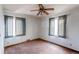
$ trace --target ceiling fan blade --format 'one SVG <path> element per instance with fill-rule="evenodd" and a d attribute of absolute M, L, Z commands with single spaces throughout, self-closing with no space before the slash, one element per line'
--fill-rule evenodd
<path fill-rule="evenodd" d="M 41 4 L 38 4 L 40 10 L 41 7 Z"/>
<path fill-rule="evenodd" d="M 42 4 L 38 4 L 39 6 L 39 8 L 44 9 L 44 6 Z"/>
<path fill-rule="evenodd" d="M 44 6 L 41 4 L 40 4 L 43 9 L 44 9 Z"/>
<path fill-rule="evenodd" d="M 42 16 L 42 11 L 40 13 Z"/>
<path fill-rule="evenodd" d="M 41 11 L 40 11 L 36 14 L 39 15 Z"/>
<path fill-rule="evenodd" d="M 49 15 L 49 13 L 44 10 L 42 11 L 47 15 Z"/>
<path fill-rule="evenodd" d="M 46 8 L 43 10 L 54 10 L 54 8 Z"/>

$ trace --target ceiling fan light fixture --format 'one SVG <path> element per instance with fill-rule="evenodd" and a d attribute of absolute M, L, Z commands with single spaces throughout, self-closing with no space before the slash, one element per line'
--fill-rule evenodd
<path fill-rule="evenodd" d="M 38 11 L 37 15 L 43 15 L 43 13 L 47 15 L 48 15 L 50 14 L 46 11 L 53 10 L 55 9 L 53 8 L 45 8 L 42 4 L 38 4 L 39 9 L 33 10 L 30 11 Z"/>

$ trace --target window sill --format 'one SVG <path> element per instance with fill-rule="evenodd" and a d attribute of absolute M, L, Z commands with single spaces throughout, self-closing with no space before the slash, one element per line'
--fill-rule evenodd
<path fill-rule="evenodd" d="M 62 39 L 66 39 L 66 37 L 62 36 L 61 36 L 49 35 L 49 37 L 54 37 Z"/>
<path fill-rule="evenodd" d="M 27 36 L 25 35 L 18 35 L 14 36 L 9 36 L 5 37 L 5 39 L 12 38 L 18 37 Z"/>

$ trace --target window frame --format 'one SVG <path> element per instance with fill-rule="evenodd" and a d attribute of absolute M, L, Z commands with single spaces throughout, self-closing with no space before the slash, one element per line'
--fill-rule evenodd
<path fill-rule="evenodd" d="M 4 17 L 5 29 L 5 38 L 9 38 L 14 36 L 13 35 L 9 36 L 8 35 L 8 29 L 9 28 L 5 28 L 9 26 L 8 25 L 8 24 L 5 23 L 8 22 L 8 19 L 6 18 L 11 17 L 13 18 L 13 16 L 4 15 Z"/>
<path fill-rule="evenodd" d="M 50 32 L 51 27 L 51 23 L 52 19 L 56 19 L 54 18 L 49 18 L 49 36 L 55 36 L 50 33 L 51 31 Z"/>
<path fill-rule="evenodd" d="M 7 15 L 4 15 L 4 21 L 5 33 L 5 38 L 10 38 L 14 37 L 19 36 L 23 36 L 26 35 L 26 19 L 22 17 L 15 17 Z M 7 27 L 8 24 L 5 22 L 8 22 L 8 19 L 6 18 L 10 17 L 14 18 L 11 20 L 15 19 L 16 22 L 16 18 L 18 18 L 22 19 L 23 24 L 22 22 L 23 26 L 23 34 L 19 35 L 14 34 L 16 35 L 14 36 L 12 33 L 12 36 L 8 36 L 8 30 L 7 32 L 8 28 L 7 29 L 8 25 Z M 16 25 L 16 24 L 15 23 L 15 25 Z M 12 26 L 12 28 L 13 28 L 13 27 Z M 15 29 L 16 31 L 16 28 Z"/>
<path fill-rule="evenodd" d="M 58 37 L 65 38 L 66 38 L 66 27 L 67 19 L 67 15 L 61 15 L 63 16 L 58 16 Z M 64 32 L 63 30 L 64 35 L 62 36 L 59 35 L 59 17 L 64 17 Z M 49 34 L 47 35 L 51 36 L 55 36 L 56 35 L 51 35 L 50 31 L 51 27 L 50 29 L 51 25 L 51 20 L 54 19 L 54 21 L 56 17 L 52 17 L 54 18 L 49 18 Z"/>
<path fill-rule="evenodd" d="M 63 36 L 59 35 L 59 19 L 58 22 L 58 37 L 66 38 L 66 27 L 67 19 L 67 15 L 63 15 L 58 17 L 63 17 L 64 19 L 64 28 L 63 26 L 64 30 L 63 33 L 65 34 Z"/>
<path fill-rule="evenodd" d="M 23 31 L 23 34 L 16 35 L 15 33 L 15 36 L 22 36 L 26 35 L 26 19 L 25 18 L 17 17 L 16 16 L 15 21 L 15 23 L 17 19 L 16 18 L 21 18 L 17 20 L 21 20 L 22 21 L 23 29 L 22 27 Z M 16 28 L 14 29 L 16 30 Z M 16 33 L 16 31 L 14 32 Z M 16 24 L 15 25 L 16 27 Z"/>

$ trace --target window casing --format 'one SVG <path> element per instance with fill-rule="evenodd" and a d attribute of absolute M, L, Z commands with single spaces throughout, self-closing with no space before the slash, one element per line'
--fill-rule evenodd
<path fill-rule="evenodd" d="M 5 35 L 6 39 L 8 37 L 13 37 L 13 17 L 11 16 L 5 16 Z"/>
<path fill-rule="evenodd" d="M 65 14 L 64 16 L 60 16 L 58 20 L 58 36 L 61 37 L 66 37 L 66 22 L 67 18 L 66 20 L 67 16 Z"/>
<path fill-rule="evenodd" d="M 25 29 L 25 19 L 23 18 L 16 17 L 15 24 L 15 35 L 18 36 L 25 35 L 26 30 Z"/>
<path fill-rule="evenodd" d="M 26 21 L 25 23 L 25 18 L 16 17 L 10 16 L 5 15 L 4 17 L 5 21 L 5 38 L 17 36 L 25 35 L 26 31 L 26 23 L 25 25 Z"/>
<path fill-rule="evenodd" d="M 60 16 L 55 18 L 50 18 L 49 21 L 49 36 L 57 36 L 65 38 L 66 36 L 66 25 L 67 15 L 62 15 L 64 16 Z"/>
<path fill-rule="evenodd" d="M 49 21 L 49 35 L 52 36 L 54 35 L 55 27 L 55 22 L 54 18 L 50 18 Z"/>

